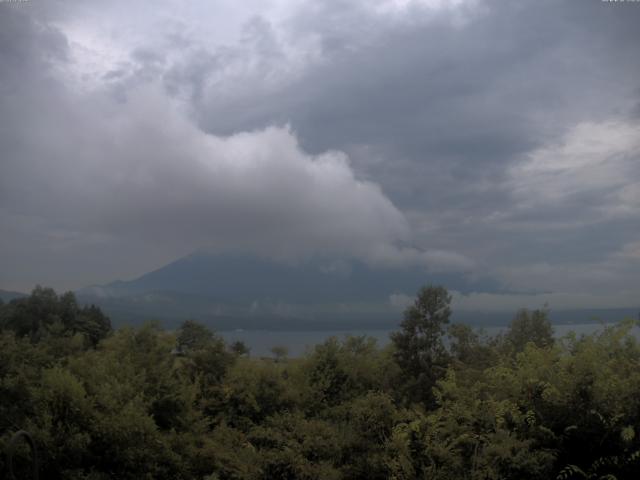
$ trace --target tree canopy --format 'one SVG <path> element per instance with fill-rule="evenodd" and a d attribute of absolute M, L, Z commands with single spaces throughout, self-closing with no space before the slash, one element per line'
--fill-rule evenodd
<path fill-rule="evenodd" d="M 88 325 L 109 325 L 100 310 L 78 306 L 72 294 L 58 296 L 50 289 L 36 289 L 31 297 L 0 305 L 0 452 L 5 454 L 11 435 L 22 428 L 30 432 L 39 448 L 42 478 L 57 480 L 148 479 L 222 480 L 313 479 L 601 479 L 636 480 L 640 469 L 640 345 L 632 330 L 637 327 L 631 319 L 588 336 L 549 337 L 548 312 L 519 312 L 503 337 L 489 338 L 465 325 L 448 325 L 451 298 L 443 287 L 428 287 L 420 291 L 391 343 L 383 349 L 370 337 L 329 338 L 302 356 L 249 357 L 244 349 L 229 344 L 204 325 L 189 320 L 173 333 L 154 323 L 92 335 Z M 27 478 L 28 450 L 16 451 L 17 478 Z M 6 455 L 0 455 L 0 475 L 5 479 Z"/>
<path fill-rule="evenodd" d="M 404 377 L 404 390 L 409 400 L 431 403 L 433 398 L 431 393 L 436 381 L 443 376 L 446 368 L 448 357 L 443 341 L 446 326 L 449 322 L 451 311 L 450 307 L 451 297 L 445 288 L 441 286 L 429 286 L 421 288 L 413 304 L 404 311 L 404 320 L 400 323 L 401 330 L 392 334 L 391 338 L 395 346 L 394 357 L 401 369 Z"/>

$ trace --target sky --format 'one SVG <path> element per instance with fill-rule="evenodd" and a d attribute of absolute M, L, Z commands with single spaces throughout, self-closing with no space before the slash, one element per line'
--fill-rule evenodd
<path fill-rule="evenodd" d="M 158 1 L 32 0 L 0 3 L 0 289 L 27 291 L 40 283 L 62 290 L 135 277 L 194 251 L 239 252 L 294 263 L 317 257 L 335 260 L 357 259 L 382 269 L 422 265 L 429 274 L 454 274 L 478 280 L 477 292 L 459 300 L 475 307 L 490 304 L 518 305 L 531 299 L 567 308 L 636 307 L 640 300 L 640 3 L 593 0 L 266 0 Z M 490 282 L 500 291 L 486 291 Z"/>

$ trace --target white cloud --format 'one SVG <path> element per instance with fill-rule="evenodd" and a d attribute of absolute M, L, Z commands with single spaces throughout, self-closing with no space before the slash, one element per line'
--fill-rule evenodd
<path fill-rule="evenodd" d="M 389 303 L 392 308 L 399 310 L 403 310 L 405 309 L 414 303 L 415 298 L 403 293 L 394 293 L 389 296 Z"/>
<path fill-rule="evenodd" d="M 640 188 L 640 124 L 631 120 L 618 119 L 599 122 L 581 122 L 569 129 L 558 141 L 532 151 L 523 162 L 510 167 L 506 182 L 512 191 L 514 202 L 491 217 L 492 224 L 506 235 L 526 231 L 529 236 L 528 243 L 540 249 L 540 253 L 527 260 L 514 261 L 513 257 L 504 263 L 497 257 L 491 270 L 507 289 L 529 292 L 553 291 L 564 292 L 573 297 L 559 297 L 560 304 L 583 301 L 587 304 L 587 299 L 577 296 L 577 292 L 592 294 L 596 304 L 604 302 L 597 299 L 600 294 L 610 295 L 613 300 L 606 305 L 613 306 L 618 300 L 625 305 L 629 305 L 629 298 L 640 295 L 636 290 L 630 297 L 617 298 L 620 292 L 634 289 L 636 272 L 633 263 L 637 245 L 630 240 L 638 236 L 629 223 L 640 220 L 639 196 Z M 589 246 L 597 242 L 603 245 L 597 248 Z M 616 231 L 625 236 L 616 237 Z M 586 254 L 574 254 L 573 250 Z"/>
<path fill-rule="evenodd" d="M 111 250 L 110 246 L 120 245 L 117 256 L 127 257 L 140 255 L 121 247 L 123 241 L 134 248 L 157 252 L 152 257 L 174 258 L 197 249 L 250 252 L 287 261 L 317 255 L 339 258 L 356 258 L 385 267 L 423 266 L 433 272 L 471 270 L 474 262 L 457 253 L 443 250 L 423 250 L 405 246 L 411 239 L 411 229 L 403 215 L 376 184 L 356 178 L 345 153 L 332 150 L 313 156 L 301 150 L 294 132 L 287 126 L 277 126 L 223 137 L 204 133 L 185 114 L 179 101 L 170 99 L 159 86 L 148 85 L 129 91 L 124 102 L 117 103 L 102 92 L 68 92 L 52 104 L 39 104 L 38 130 L 47 134 L 33 137 L 10 154 L 1 185 L 5 193 L 3 217 L 18 215 L 22 218 L 46 219 L 46 235 L 41 238 L 58 259 L 84 254 L 95 255 L 95 248 Z M 141 269 L 139 261 L 132 261 L 131 268 Z M 140 272 L 124 270 L 125 276 Z M 61 116 L 66 119 L 63 128 L 59 122 Z"/>
<path fill-rule="evenodd" d="M 597 309 L 638 308 L 638 296 L 636 291 L 624 291 L 613 294 L 591 294 L 558 292 L 535 294 L 521 294 L 473 292 L 466 294 L 455 291 L 451 292 L 452 300 L 451 307 L 454 312 L 514 312 L 522 308 L 533 309 L 548 308 L 552 311 L 560 311 L 578 309 Z M 402 293 L 395 293 L 389 296 L 389 305 L 397 310 L 403 310 L 414 303 L 415 297 Z"/>
<path fill-rule="evenodd" d="M 452 18 L 456 24 L 462 24 L 466 22 L 470 7 L 476 7 L 479 2 L 476 0 L 380 0 L 370 3 L 377 13 L 385 15 L 393 14 L 398 15 L 403 15 L 409 12 L 419 10 L 424 10 L 432 12 L 440 12 L 444 11 L 456 14 Z"/>
<path fill-rule="evenodd" d="M 638 214 L 638 188 L 640 188 L 640 174 L 637 167 L 640 160 L 640 124 L 611 120 L 599 123 L 585 122 L 576 125 L 567 132 L 559 142 L 533 151 L 524 163 L 512 167 L 510 171 L 511 180 L 515 195 L 520 202 L 519 207 L 545 206 L 557 208 L 579 195 L 595 196 L 600 200 L 595 209 L 586 204 L 583 212 L 589 212 L 590 216 L 599 212 L 600 216 L 614 211 Z"/>
<path fill-rule="evenodd" d="M 468 271 L 473 262 L 454 252 L 406 247 L 411 244 L 412 233 L 405 217 L 375 183 L 357 177 L 346 154 L 340 151 L 309 154 L 300 147 L 295 132 L 289 126 L 273 125 L 225 136 L 206 133 L 191 116 L 190 100 L 167 90 L 170 75 L 179 70 L 181 60 L 191 55 L 209 55 L 208 60 L 221 60 L 224 69 L 205 69 L 203 101 L 209 101 L 211 95 L 244 96 L 250 99 L 253 85 L 261 85 L 264 72 L 275 72 L 269 81 L 282 82 L 288 75 L 294 75 L 300 50 L 295 44 L 285 44 L 270 18 L 237 16 L 241 37 L 237 48 L 209 49 L 192 31 L 170 48 L 151 26 L 172 9 L 164 3 L 154 18 L 145 19 L 140 31 L 154 31 L 149 42 L 167 57 L 153 57 L 155 51 L 145 52 L 163 65 L 148 75 L 136 75 L 136 69 L 147 68 L 134 54 L 145 46 L 144 36 L 132 29 L 130 21 L 150 12 L 133 7 L 123 25 L 108 20 L 123 10 L 100 7 L 96 10 L 52 13 L 50 19 L 69 39 L 54 65 L 34 64 L 33 71 L 19 72 L 26 81 L 16 84 L 14 99 L 1 97 L 4 117 L 13 119 L 0 135 L 4 150 L 0 219 L 22 219 L 12 224 L 11 238 L 28 238 L 28 242 L 8 242 L 4 255 L 12 258 L 12 265 L 29 263 L 25 278 L 46 278 L 48 284 L 61 285 L 43 272 L 59 272 L 62 265 L 74 265 L 69 278 L 82 278 L 82 265 L 90 269 L 79 285 L 112 280 L 119 264 L 119 277 L 132 276 L 200 248 L 214 251 L 239 250 L 288 260 L 311 255 L 354 257 L 388 266 L 426 265 L 431 271 Z M 36 32 L 42 25 L 42 18 L 25 24 Z M 279 78 L 278 65 L 294 66 Z M 39 261 L 27 262 L 26 257 L 39 252 Z M 113 82 L 104 76 L 121 68 Z M 108 9 L 104 24 L 100 23 L 101 8 Z M 273 42 L 266 53 L 264 39 Z M 31 225 L 28 236 L 21 226 Z M 37 224 L 41 235 L 32 233 Z"/>
<path fill-rule="evenodd" d="M 203 133 L 182 114 L 181 110 L 158 89 L 148 87 L 131 93 L 126 102 L 117 109 L 93 109 L 90 114 L 74 112 L 67 117 L 78 123 L 64 125 L 69 132 L 64 139 L 47 136 L 24 146 L 17 154 L 25 160 L 9 164 L 8 176 L 22 176 L 23 193 L 29 196 L 28 202 L 18 202 L 21 215 L 47 216 L 74 231 L 105 232 L 146 238 L 149 243 L 166 242 L 192 247 L 241 248 L 283 257 L 320 252 L 367 256 L 375 248 L 407 240 L 409 233 L 405 218 L 385 196 L 377 185 L 356 178 L 344 153 L 332 151 L 313 156 L 301 151 L 294 133 L 287 127 L 270 127 L 263 130 L 220 137 Z M 48 185 L 47 192 L 25 191 L 28 185 Z M 46 159 L 40 158 L 37 152 L 48 152 Z"/>
<path fill-rule="evenodd" d="M 415 266 L 422 266 L 432 273 L 447 272 L 471 272 L 475 266 L 475 262 L 471 259 L 459 253 L 445 250 L 431 249 L 422 250 L 417 248 L 407 247 L 399 247 L 390 243 L 379 243 L 370 253 L 369 258 L 372 263 L 385 267 L 399 268 L 403 268 Z"/>
<path fill-rule="evenodd" d="M 640 261 L 640 241 L 636 241 L 625 244 L 619 251 L 612 253 L 612 258 L 619 259 L 623 261 Z"/>
<path fill-rule="evenodd" d="M 506 294 L 478 293 L 462 294 L 458 292 L 452 292 L 452 305 L 454 309 L 462 311 L 500 311 L 511 312 L 522 308 L 535 309 L 547 307 L 553 311 L 580 309 L 634 308 L 638 306 L 637 292 L 627 291 L 614 294 L 608 294 L 604 295 L 558 292 L 539 294 Z"/>

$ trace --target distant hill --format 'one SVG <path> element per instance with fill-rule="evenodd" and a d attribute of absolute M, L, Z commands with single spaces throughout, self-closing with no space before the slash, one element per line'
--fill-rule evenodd
<path fill-rule="evenodd" d="M 460 275 L 432 275 L 422 268 L 391 269 L 373 268 L 359 261 L 335 264 L 316 260 L 290 265 L 260 258 L 235 255 L 218 256 L 203 254 L 191 254 L 131 281 L 118 281 L 102 286 L 95 286 L 82 289 L 79 293 L 99 296 L 118 297 L 151 292 L 173 292 L 192 295 L 201 295 L 213 300 L 227 302 L 248 302 L 274 300 L 295 303 L 346 302 L 378 300 L 395 292 L 415 292 L 421 286 L 429 282 L 444 283 L 452 290 L 471 291 L 477 283 L 472 284 Z"/>
<path fill-rule="evenodd" d="M 423 285 L 431 283 L 445 284 L 448 288 L 465 292 L 479 289 L 478 282 L 472 283 L 461 275 L 429 274 L 424 268 L 392 269 L 376 269 L 358 261 L 334 263 L 317 260 L 291 265 L 259 258 L 234 255 L 217 256 L 198 253 L 187 256 L 131 281 L 118 281 L 106 285 L 87 287 L 76 292 L 81 300 L 98 304 L 117 322 L 136 322 L 153 317 L 171 324 L 186 318 L 200 319 L 220 328 L 335 328 L 358 325 L 389 327 L 399 322 L 399 309 L 391 304 L 390 296 L 395 293 L 413 294 Z M 482 287 L 485 291 L 496 287 L 485 280 Z"/>
<path fill-rule="evenodd" d="M 487 280 L 471 282 L 462 275 L 450 274 L 431 274 L 421 268 L 394 269 L 374 268 L 357 261 L 336 264 L 317 260 L 291 265 L 254 257 L 234 255 L 217 256 L 198 253 L 187 256 L 131 281 L 122 281 L 84 288 L 76 292 L 80 302 L 97 304 L 108 314 L 116 325 L 141 323 L 150 319 L 160 320 L 169 329 L 189 318 L 199 320 L 218 330 L 248 329 L 287 330 L 322 330 L 395 328 L 402 319 L 402 307 L 393 305 L 390 299 L 392 294 L 414 295 L 421 286 L 431 283 L 444 285 L 449 289 L 465 293 L 473 291 L 499 292 L 497 285 Z M 575 324 L 601 321 L 614 322 L 626 317 L 637 317 L 637 311 L 631 309 L 577 310 L 551 311 L 551 320 L 556 323 Z M 452 320 L 479 326 L 504 326 L 512 319 L 515 312 L 465 312 L 454 309 Z"/>
<path fill-rule="evenodd" d="M 28 295 L 20 292 L 10 291 L 0 289 L 0 299 L 4 302 L 8 302 L 14 299 L 19 298 L 25 297 Z"/>

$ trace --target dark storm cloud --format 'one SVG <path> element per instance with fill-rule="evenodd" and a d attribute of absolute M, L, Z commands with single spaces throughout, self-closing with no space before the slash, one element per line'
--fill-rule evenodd
<path fill-rule="evenodd" d="M 561 139 L 584 120 L 595 122 L 628 117 L 636 103 L 640 63 L 637 59 L 639 8 L 617 7 L 597 2 L 485 2 L 469 7 L 461 20 L 455 17 L 459 12 L 414 9 L 411 20 L 392 22 L 353 2 L 316 2 L 315 7 L 292 17 L 287 42 L 301 42 L 310 36 L 319 38 L 320 60 L 295 77 L 274 85 L 263 82 L 279 65 L 283 54 L 274 47 L 273 32 L 264 27 L 262 35 L 271 47 L 268 55 L 260 55 L 263 67 L 234 78 L 232 88 L 218 81 L 206 88 L 207 71 L 199 71 L 198 94 L 193 104 L 200 123 L 208 131 L 226 133 L 272 123 L 290 122 L 305 148 L 313 152 L 336 147 L 349 153 L 359 174 L 378 181 L 396 204 L 437 226 L 415 236 L 419 244 L 452 249 L 478 259 L 487 271 L 504 262 L 522 265 L 523 276 L 527 277 L 527 266 L 546 262 L 577 265 L 587 262 L 596 264 L 637 236 L 634 220 L 598 213 L 609 192 L 624 182 L 579 190 L 557 202 L 522 204 L 515 196 L 511 167 L 526 161 L 529 153 Z M 627 183 L 638 182 L 638 167 L 627 172 Z M 630 279 L 622 274 L 614 290 Z M 227 89 L 243 91 L 237 100 Z M 252 58 L 250 47 L 237 53 Z M 548 193 L 541 189 L 532 195 L 543 197 Z"/>
<path fill-rule="evenodd" d="M 289 118 L 305 146 L 313 150 L 335 145 L 351 154 L 359 171 L 376 179 L 399 206 L 418 213 L 432 225 L 423 238 L 432 246 L 445 246 L 486 261 L 487 270 L 503 263 L 521 266 L 522 277 L 528 277 L 528 265 L 551 263 L 569 269 L 588 264 L 600 270 L 611 253 L 637 238 L 638 214 L 621 217 L 602 210 L 615 190 L 639 183 L 638 151 L 632 149 L 626 162 L 610 162 L 597 175 L 619 170 L 625 178 L 601 185 L 591 185 L 588 179 L 562 197 L 545 202 L 546 188 L 529 191 L 524 203 L 517 193 L 513 166 L 527 161 L 529 155 L 548 144 L 560 143 L 580 121 L 605 122 L 611 118 L 626 118 L 636 101 L 640 64 L 638 57 L 640 9 L 631 4 L 618 8 L 601 2 L 483 2 L 460 23 L 449 13 L 416 12 L 411 22 L 396 24 L 355 11 L 354 16 L 366 19 L 361 23 L 343 20 L 338 26 L 330 20 L 341 4 L 323 1 L 324 9 L 301 16 L 300 36 L 311 29 L 323 38 L 329 38 L 331 57 L 284 89 L 282 94 L 253 100 L 259 107 L 251 118 L 245 108 L 238 125 L 243 126 Z M 203 124 L 210 129 L 235 128 L 233 123 L 222 125 L 217 119 L 235 119 L 222 114 L 215 102 L 202 109 Z M 608 284 L 613 290 L 629 284 L 629 273 Z M 572 187 L 570 173 L 555 188 Z M 581 288 L 580 278 L 564 288 Z M 522 281 L 523 288 L 533 288 L 534 282 Z M 509 283 L 516 287 L 520 284 L 510 276 Z M 524 173 L 524 183 L 533 177 Z"/>
<path fill-rule="evenodd" d="M 455 186 L 455 194 L 444 200 L 467 207 L 469 199 L 458 191 L 469 188 L 475 196 L 475 184 L 501 178 L 506 164 L 561 133 L 577 120 L 613 115 L 630 107 L 640 68 L 637 58 L 639 8 L 615 11 L 601 2 L 486 2 L 470 12 L 468 22 L 459 27 L 447 13 L 418 12 L 412 22 L 387 22 L 387 18 L 368 14 L 366 8 L 345 7 L 344 2 L 319 2 L 321 6 L 292 20 L 298 25 L 293 42 L 312 32 L 320 36 L 325 58 L 299 78 L 272 91 L 251 90 L 237 102 L 231 97 L 215 94 L 220 85 L 214 84 L 208 96 L 199 96 L 196 106 L 202 124 L 208 131 L 226 133 L 289 120 L 305 147 L 315 152 L 334 147 L 357 153 L 357 146 L 365 145 L 393 161 L 376 166 L 367 164 L 368 158 L 359 159 L 358 167 L 371 172 L 402 205 L 437 203 L 443 193 Z M 250 75 L 245 79 L 250 86 L 260 82 Z"/>
<path fill-rule="evenodd" d="M 638 242 L 640 179 L 638 134 L 640 15 L 639 5 L 593 1 L 382 1 L 333 1 L 230 4 L 195 2 L 181 12 L 170 2 L 157 2 L 155 15 L 141 4 L 88 2 L 53 3 L 3 17 L 2 120 L 3 169 L 12 175 L 0 181 L 3 213 L 12 217 L 7 249 L 34 242 L 35 232 L 90 256 L 93 245 L 111 245 L 114 253 L 104 262 L 112 265 L 120 252 L 153 244 L 156 252 L 135 268 L 140 269 L 205 244 L 255 248 L 256 241 L 272 254 L 302 244 L 313 252 L 329 245 L 329 251 L 400 265 L 420 261 L 435 270 L 452 269 L 497 277 L 507 287 L 522 291 L 549 289 L 571 292 L 624 289 L 640 269 L 634 245 Z M 239 157 L 251 168 L 238 170 L 229 159 Z M 317 155 L 329 160 L 320 168 Z M 265 163 L 256 160 L 265 149 Z"/>
<path fill-rule="evenodd" d="M 66 38 L 57 29 L 35 23 L 24 11 L 4 5 L 0 17 L 0 53 L 2 60 L 2 75 L 0 79 L 3 89 L 3 94 L 9 93 L 11 88 L 38 77 L 37 72 L 46 65 L 61 61 L 67 61 L 67 45 Z"/>
<path fill-rule="evenodd" d="M 133 74 L 113 75 L 109 78 L 125 78 L 126 87 L 103 83 L 104 76 L 88 75 L 99 80 L 101 86 L 83 92 L 85 72 L 78 81 L 70 72 L 76 65 L 62 56 L 54 65 L 27 50 L 33 62 L 19 64 L 17 71 L 26 81 L 14 83 L 12 93 L 1 98 L 5 123 L 0 135 L 3 152 L 2 200 L 0 214 L 7 227 L 1 246 L 8 267 L 2 271 L 3 281 L 24 281 L 21 277 L 32 278 L 39 269 L 62 271 L 73 277 L 81 264 L 91 264 L 103 272 L 115 258 L 141 264 L 165 255 L 164 261 L 197 249 L 237 250 L 290 260 L 311 255 L 358 257 L 387 266 L 418 262 L 433 269 L 468 267 L 467 259 L 454 253 L 411 249 L 406 219 L 375 184 L 355 178 L 345 155 L 335 150 L 312 156 L 300 149 L 293 133 L 286 127 L 274 127 L 222 137 L 205 134 L 184 115 L 181 102 L 169 98 L 153 79 L 146 81 L 144 69 L 137 66 Z M 20 42 L 22 35 L 36 39 L 41 25 L 17 12 L 11 20 L 18 24 L 13 41 Z M 157 56 L 136 51 L 134 56 L 145 62 L 156 62 Z"/>

